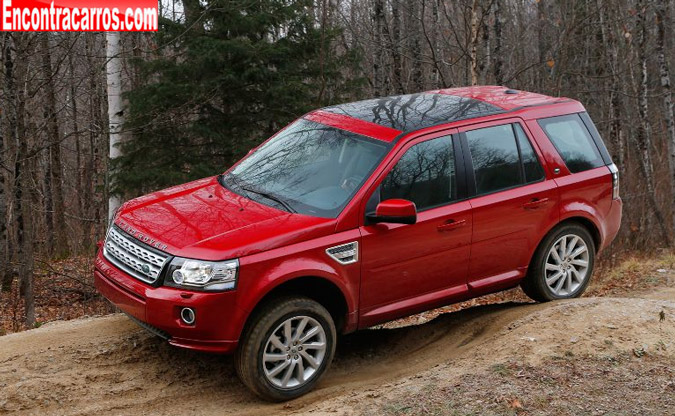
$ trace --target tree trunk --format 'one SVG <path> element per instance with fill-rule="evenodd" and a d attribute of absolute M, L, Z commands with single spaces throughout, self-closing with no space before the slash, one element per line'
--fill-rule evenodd
<path fill-rule="evenodd" d="M 50 32 L 41 34 L 42 62 L 43 75 L 45 82 L 44 116 L 46 120 L 48 141 L 50 145 L 49 150 L 49 173 L 46 179 L 49 185 L 53 207 L 53 211 L 47 214 L 54 233 L 46 237 L 54 242 L 53 246 L 56 250 L 51 253 L 64 258 L 68 252 L 68 245 L 64 211 L 61 153 L 61 140 L 57 116 L 55 90 L 55 81 L 52 67 L 49 37 Z"/>
<path fill-rule="evenodd" d="M 427 30 L 426 20 L 424 17 L 426 13 L 426 3 L 422 1 L 422 15 L 421 24 L 422 32 L 427 42 L 433 63 L 432 75 L 433 85 L 434 88 L 443 88 L 447 87 L 441 65 L 442 63 L 442 58 L 438 47 L 439 29 L 439 13 L 438 0 L 432 0 L 432 22 L 431 34 L 429 34 L 429 30 Z"/>
<path fill-rule="evenodd" d="M 489 16 L 494 8 L 494 3 L 489 3 L 488 8 L 481 17 L 481 25 L 482 49 L 485 55 L 483 59 L 482 58 L 479 65 L 480 71 L 480 84 L 485 84 L 486 83 L 488 71 L 492 64 L 492 52 L 490 30 L 486 16 Z"/>
<path fill-rule="evenodd" d="M 199 0 L 182 0 L 182 3 L 185 14 L 185 18 L 186 26 L 191 30 L 197 32 L 203 32 L 204 28 L 204 23 L 201 17 L 202 13 L 202 9 Z"/>
<path fill-rule="evenodd" d="M 391 3 L 392 16 L 391 45 L 390 47 L 392 56 L 393 66 L 392 74 L 393 84 L 397 94 L 401 94 L 405 92 L 403 84 L 401 52 L 401 31 L 400 0 L 392 0 Z"/>
<path fill-rule="evenodd" d="M 76 159 L 74 176 L 75 186 L 78 191 L 76 204 L 77 214 L 81 221 L 80 228 L 83 230 L 87 228 L 85 222 L 86 214 L 84 208 L 84 194 L 82 172 L 82 164 L 83 148 L 79 131 L 78 116 L 78 105 L 76 96 L 77 92 L 77 80 L 73 58 L 73 54 L 68 54 L 69 89 L 69 98 L 71 110 L 71 129 L 74 136 L 74 140 L 76 152 Z M 85 241 L 81 239 L 78 249 L 83 249 L 82 243 Z M 72 37 L 73 41 L 75 46 L 77 37 Z"/>
<path fill-rule="evenodd" d="M 639 91 L 639 104 L 638 109 L 640 121 L 637 139 L 640 155 L 642 172 L 645 178 L 645 184 L 647 195 L 659 228 L 662 238 L 666 245 L 670 245 L 668 232 L 663 215 L 657 201 L 654 179 L 654 168 L 650 152 L 652 147 L 651 127 L 648 119 L 649 113 L 648 99 L 649 95 L 649 73 L 647 63 L 647 43 L 648 31 L 646 23 L 646 7 L 643 2 L 643 0 L 639 0 L 637 4 L 638 30 L 639 41 L 638 42 L 638 58 L 640 66 L 641 76 Z"/>
<path fill-rule="evenodd" d="M 33 220 L 31 190 L 31 172 L 30 165 L 31 159 L 27 157 L 29 153 L 27 139 L 21 134 L 22 139 L 18 144 L 18 157 L 20 161 L 20 170 L 17 176 L 17 203 L 19 203 L 19 216 L 17 217 L 19 252 L 19 276 L 21 283 L 21 292 L 24 299 L 24 314 L 25 324 L 27 328 L 31 328 L 35 322 L 34 278 L 33 274 L 34 264 L 34 258 L 33 243 L 34 239 L 33 226 Z"/>
<path fill-rule="evenodd" d="M 7 91 L 11 94 L 8 98 L 14 120 L 11 122 L 14 155 L 13 202 L 17 235 L 17 260 L 19 264 L 18 273 L 20 284 L 20 293 L 24 300 L 24 318 L 27 328 L 33 327 L 35 320 L 33 281 L 33 219 L 31 203 L 31 194 L 32 182 L 30 165 L 32 160 L 29 156 L 29 138 L 26 133 L 25 107 L 26 101 L 26 82 L 27 62 L 25 50 L 26 34 L 22 33 L 12 34 L 14 48 L 5 53 L 5 75 L 7 86 Z"/>
<path fill-rule="evenodd" d="M 114 189 L 114 175 L 113 168 L 115 159 L 121 155 L 120 147 L 122 140 L 122 131 L 124 120 L 124 112 L 122 94 L 122 69 L 120 37 L 120 32 L 106 32 L 106 56 L 107 58 L 106 67 L 108 107 L 109 135 L 109 165 L 107 186 L 108 190 L 108 220 L 111 220 L 114 213 L 122 203 L 120 197 L 111 190 Z"/>
<path fill-rule="evenodd" d="M 419 0 L 411 0 L 409 3 L 409 14 L 408 18 L 410 35 L 410 48 L 412 56 L 412 74 L 413 84 L 415 87 L 415 93 L 424 90 L 425 84 L 422 66 L 423 66 L 421 49 L 420 34 L 420 13 Z"/>
<path fill-rule="evenodd" d="M 504 81 L 502 47 L 502 0 L 496 0 L 494 3 L 494 32 L 495 42 L 493 61 L 493 68 L 495 79 L 495 83 L 498 85 L 503 85 Z"/>
<path fill-rule="evenodd" d="M 2 281 L 0 285 L 3 292 L 10 291 L 15 272 L 12 262 L 14 258 L 15 251 L 14 242 L 16 238 L 16 207 L 14 199 L 15 193 L 15 177 L 16 169 L 8 169 L 15 166 L 16 154 L 15 148 L 18 141 L 18 107 L 18 100 L 17 83 L 15 79 L 15 46 L 14 37 L 23 35 L 11 33 L 3 33 L 3 49 L 2 53 L 4 65 L 3 83 L 2 87 L 4 108 L 1 113 L 3 117 L 3 153 L 0 153 L 7 165 L 7 169 L 2 169 L 4 184 L 4 198 L 6 209 L 6 215 L 2 217 L 4 229 L 4 256 L 0 261 L 2 261 Z"/>
<path fill-rule="evenodd" d="M 98 79 L 100 72 L 97 68 L 99 65 L 95 57 L 96 46 L 93 37 L 89 36 L 85 38 L 85 49 L 87 58 L 88 74 L 88 90 L 94 92 L 88 94 L 87 103 L 88 120 L 86 126 L 88 133 L 88 138 L 83 142 L 87 144 L 82 167 L 82 178 L 84 178 L 82 192 L 82 215 L 88 219 L 92 219 L 95 214 L 95 204 L 94 191 L 97 179 L 95 170 L 96 146 L 99 129 L 101 119 L 100 115 L 101 111 L 99 101 L 103 98 L 99 96 Z M 83 223 L 82 240 L 91 243 L 94 226 L 92 222 Z"/>
<path fill-rule="evenodd" d="M 7 201 L 5 195 L 5 185 L 6 181 L 4 169 L 0 169 L 0 265 L 0 291 L 4 291 L 4 283 L 7 271 L 7 258 L 9 253 L 8 248 L 7 222 L 6 220 L 8 212 L 7 211 Z M 4 154 L 4 131 L 3 127 L 4 123 L 4 118 L 0 112 L 0 155 Z M 9 284 L 11 286 L 11 280 Z"/>
<path fill-rule="evenodd" d="M 477 55 L 480 26 L 479 25 L 479 16 L 478 12 L 479 4 L 479 0 L 473 0 L 471 11 L 470 26 L 469 51 L 470 67 L 471 85 L 477 85 L 479 80 L 478 77 L 478 60 Z"/>
<path fill-rule="evenodd" d="M 657 31 L 657 58 L 659 67 L 661 91 L 663 97 L 664 115 L 666 127 L 666 137 L 668 145 L 669 160 L 668 160 L 671 191 L 671 222 L 672 232 L 675 237 L 675 119 L 669 65 L 666 53 L 666 26 L 668 7 L 668 1 L 664 0 L 658 0 L 656 9 Z"/>
<path fill-rule="evenodd" d="M 609 7 L 603 7 L 602 0 L 596 0 L 597 9 L 599 10 L 599 14 L 601 29 L 601 35 L 604 53 L 603 54 L 606 58 L 606 66 L 609 73 L 609 97 L 608 101 L 609 125 L 609 141 L 616 157 L 614 160 L 621 171 L 625 171 L 625 140 L 621 123 L 621 105 L 622 87 L 618 69 L 619 64 L 618 59 L 619 54 L 618 45 L 615 32 L 615 28 L 611 26 L 607 27 L 605 22 L 612 20 L 610 16 L 606 14 Z"/>
<path fill-rule="evenodd" d="M 374 6 L 373 17 L 375 34 L 374 35 L 374 43 L 373 47 L 375 48 L 373 67 L 373 86 L 376 94 L 381 94 L 386 93 L 384 86 L 384 56 L 382 38 L 385 17 L 384 12 L 384 0 L 375 0 Z"/>
<path fill-rule="evenodd" d="M 319 105 L 323 105 L 324 101 L 324 95 L 326 91 L 327 82 L 325 72 L 326 49 L 328 49 L 328 45 L 326 45 L 326 27 L 328 23 L 328 3 L 326 0 L 322 0 L 320 27 L 320 50 L 319 54 L 320 78 L 321 85 L 317 100 Z"/>

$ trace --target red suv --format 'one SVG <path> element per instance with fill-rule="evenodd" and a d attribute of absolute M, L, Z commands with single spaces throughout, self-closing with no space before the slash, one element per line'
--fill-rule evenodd
<path fill-rule="evenodd" d="M 115 215 L 95 262 L 95 279 L 98 290 L 136 322 L 176 346 L 210 352 L 235 353 L 236 368 L 242 381 L 263 399 L 284 400 L 300 396 L 314 387 L 333 359 L 336 336 L 415 313 L 520 285 L 534 300 L 543 301 L 581 296 L 590 281 L 596 254 L 611 242 L 619 229 L 622 205 L 618 192 L 618 173 L 593 123 L 580 102 L 498 87 L 471 87 L 375 99 L 323 108 L 300 118 L 255 149 L 225 173 L 147 195 L 125 203 Z"/>

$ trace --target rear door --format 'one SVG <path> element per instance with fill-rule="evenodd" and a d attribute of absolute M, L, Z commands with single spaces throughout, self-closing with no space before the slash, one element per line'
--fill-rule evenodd
<path fill-rule="evenodd" d="M 531 256 L 543 235 L 559 218 L 558 206 L 559 202 L 557 186 L 553 180 L 547 180 L 541 161 L 541 156 L 521 119 L 510 119 L 464 127 L 460 131 L 467 170 L 467 178 L 473 212 L 473 239 L 469 267 L 468 286 L 477 291 L 491 291 L 511 286 L 524 276 Z"/>

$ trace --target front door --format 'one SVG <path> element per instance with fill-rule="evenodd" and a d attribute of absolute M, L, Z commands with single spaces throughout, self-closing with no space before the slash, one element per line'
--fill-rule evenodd
<path fill-rule="evenodd" d="M 439 305 L 465 292 L 472 231 L 472 216 L 470 204 L 465 199 L 466 190 L 462 164 L 456 162 L 462 160 L 460 147 L 455 136 L 446 131 L 441 137 L 430 137 L 413 141 L 400 151 L 390 164 L 390 169 L 372 195 L 368 209 L 372 210 L 378 201 L 396 198 L 410 200 L 416 204 L 418 215 L 417 223 L 412 225 L 382 223 L 362 226 L 362 268 L 360 310 L 360 328 Z"/>

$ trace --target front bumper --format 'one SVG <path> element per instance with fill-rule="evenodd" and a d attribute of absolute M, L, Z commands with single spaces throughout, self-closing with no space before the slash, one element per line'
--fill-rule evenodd
<path fill-rule="evenodd" d="M 235 350 L 238 342 L 241 314 L 236 305 L 236 291 L 213 293 L 198 292 L 165 287 L 155 287 L 144 283 L 126 274 L 107 261 L 99 250 L 96 258 L 94 274 L 96 288 L 102 295 L 146 329 L 168 340 L 171 345 L 196 350 L 215 353 L 229 353 Z M 185 307 L 190 307 L 195 311 L 196 319 L 194 325 L 186 325 L 180 318 L 180 310 Z"/>

